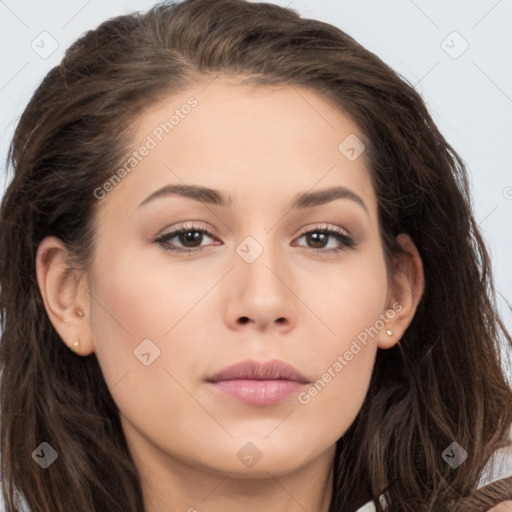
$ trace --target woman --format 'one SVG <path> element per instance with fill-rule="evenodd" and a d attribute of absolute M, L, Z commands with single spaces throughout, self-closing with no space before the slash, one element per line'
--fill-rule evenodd
<path fill-rule="evenodd" d="M 233 0 L 188 0 L 179 4 L 160 4 L 147 13 L 117 17 L 86 33 L 67 52 L 61 64 L 49 72 L 19 120 L 9 155 L 15 174 L 3 200 L 1 213 L 2 405 L 2 482 L 8 512 L 25 502 L 32 511 L 260 511 L 348 511 L 376 509 L 394 511 L 484 510 L 510 506 L 511 479 L 497 478 L 487 487 L 478 485 L 493 456 L 511 445 L 512 393 L 500 367 L 499 338 L 512 342 L 495 309 L 489 257 L 472 213 L 465 166 L 436 128 L 420 96 L 383 62 L 339 29 L 274 5 Z"/>

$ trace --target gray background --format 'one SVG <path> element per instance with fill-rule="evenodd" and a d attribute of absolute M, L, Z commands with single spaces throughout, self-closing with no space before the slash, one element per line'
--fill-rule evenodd
<path fill-rule="evenodd" d="M 512 138 L 512 0 L 431 1 L 421 0 L 287 0 L 273 2 L 294 9 L 303 15 L 316 18 L 338 26 L 380 57 L 411 82 L 423 96 L 442 133 L 467 163 L 470 174 L 475 212 L 493 260 L 500 312 L 508 328 L 512 329 L 512 196 L 512 158 L 510 150 Z M 154 2 L 119 0 L 53 0 L 42 2 L 34 0 L 0 0 L 0 173 L 0 195 L 6 186 L 5 158 L 16 121 L 40 81 L 50 68 L 58 64 L 65 50 L 77 37 L 107 18 L 135 10 L 146 10 Z M 512 380 L 510 360 L 506 365 Z"/>

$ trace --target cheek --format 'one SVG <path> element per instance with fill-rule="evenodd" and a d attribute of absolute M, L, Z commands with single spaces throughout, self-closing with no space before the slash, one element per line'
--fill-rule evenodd
<path fill-rule="evenodd" d="M 301 293 L 307 300 L 307 304 L 317 315 L 322 322 L 317 321 L 318 333 L 314 348 L 314 358 L 312 362 L 316 381 L 298 397 L 298 402 L 304 406 L 304 414 L 313 422 L 316 417 L 328 415 L 331 427 L 341 436 L 355 419 L 364 400 L 372 374 L 377 347 L 377 333 L 382 329 L 387 291 L 386 271 L 384 261 L 368 252 L 369 256 L 365 256 L 361 253 L 353 257 L 350 264 L 340 265 L 338 272 L 327 271 L 325 275 L 317 274 L 314 283 L 304 283 Z"/>
<path fill-rule="evenodd" d="M 314 357 L 309 347 L 309 359 L 314 367 L 314 382 L 297 397 L 298 402 L 303 408 L 302 414 L 305 421 L 317 425 L 324 438 L 332 440 L 337 439 L 343 435 L 357 417 L 365 398 L 371 378 L 377 349 L 376 336 L 379 330 L 376 325 L 380 326 L 379 320 L 381 313 L 386 289 L 378 290 L 376 286 L 362 287 L 362 282 L 354 274 L 354 285 L 349 285 L 346 281 L 339 287 L 336 301 L 326 301 L 320 309 L 322 319 L 329 328 L 322 329 L 323 334 L 318 336 L 314 348 Z M 319 418 L 325 418 L 323 424 L 319 424 Z"/>
<path fill-rule="evenodd" d="M 97 327 L 113 329 L 132 344 L 145 338 L 163 338 L 194 306 L 206 293 L 218 278 L 217 274 L 194 263 L 166 261 L 164 253 L 158 254 L 158 247 L 141 249 L 137 247 L 129 248 L 121 252 L 114 248 L 115 244 L 111 242 L 109 250 L 105 248 L 103 257 L 97 259 L 106 263 L 96 267 L 94 291 L 96 316 L 102 320 Z"/>
<path fill-rule="evenodd" d="M 300 279 L 299 295 L 318 318 L 318 326 L 326 347 L 332 347 L 338 351 L 342 349 L 361 333 L 375 325 L 381 315 L 385 313 L 386 299 L 388 290 L 387 286 L 386 269 L 384 261 L 380 256 L 379 247 L 372 247 L 363 251 L 347 253 L 347 257 L 338 266 L 319 266 L 312 279 Z"/>
<path fill-rule="evenodd" d="M 204 328 L 197 315 L 200 308 L 194 307 L 218 279 L 218 275 L 204 275 L 185 272 L 185 266 L 160 264 L 148 260 L 147 254 L 153 251 L 131 250 L 124 245 L 122 252 L 114 246 L 121 243 L 112 239 L 110 244 L 104 244 L 103 252 L 98 255 L 97 261 L 102 263 L 95 266 L 91 306 L 91 321 L 94 349 L 108 384 L 114 386 L 128 371 L 132 371 L 130 378 L 134 379 L 141 370 L 160 368 L 173 368 L 177 360 L 184 362 L 190 360 L 190 339 L 193 326 Z M 147 347 L 151 358 L 158 356 L 147 368 L 137 356 L 140 352 L 139 347 Z"/>
<path fill-rule="evenodd" d="M 355 343 L 345 347 L 351 355 L 349 360 L 345 349 L 329 356 L 329 363 L 324 367 L 323 372 L 318 374 L 317 380 L 297 396 L 300 417 L 303 424 L 314 426 L 317 433 L 316 443 L 320 449 L 333 443 L 345 434 L 355 420 L 360 411 L 366 396 L 371 378 L 374 360 L 377 349 L 375 345 L 366 345 Z"/>
<path fill-rule="evenodd" d="M 196 372 L 198 347 L 193 339 L 208 339 L 204 319 L 200 320 L 201 308 L 196 306 L 199 300 L 218 279 L 218 275 L 195 275 L 191 280 L 190 273 L 174 267 L 150 264 L 144 259 L 144 255 L 132 257 L 127 250 L 121 254 L 110 251 L 110 257 L 97 258 L 106 263 L 96 269 L 91 314 L 94 349 L 105 380 L 115 402 L 123 415 L 136 425 L 158 432 L 172 431 L 177 432 L 190 430 L 191 426 L 183 415 L 169 427 L 171 411 L 185 411 L 194 407 L 194 402 L 178 383 L 184 383 Z M 200 411 L 194 411 L 197 416 L 201 415 Z"/>

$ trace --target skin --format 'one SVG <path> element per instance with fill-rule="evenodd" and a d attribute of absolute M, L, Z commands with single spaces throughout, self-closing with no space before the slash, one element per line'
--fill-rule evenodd
<path fill-rule="evenodd" d="M 141 474 L 148 511 L 246 511 L 291 512 L 307 510 L 327 512 L 332 488 L 332 466 L 335 444 L 356 418 L 367 391 L 377 350 L 395 346 L 412 319 L 424 289 L 423 267 L 417 249 L 406 234 L 397 239 L 413 255 L 397 261 L 397 272 L 388 280 L 378 228 L 376 195 L 371 185 L 365 152 L 351 162 L 337 147 L 350 133 L 364 139 L 356 125 L 321 97 L 301 88 L 241 86 L 235 78 L 219 77 L 208 85 L 200 83 L 151 107 L 138 119 L 134 148 L 139 148 L 153 130 L 192 95 L 199 103 L 99 204 L 95 254 L 91 269 L 70 272 L 65 263 L 66 248 L 58 238 L 48 237 L 39 245 L 36 274 L 50 320 L 67 346 L 80 339 L 79 355 L 96 354 L 113 397 L 118 406 L 130 449 Z M 217 393 L 208 386 L 204 379 L 238 361 L 280 359 L 294 366 L 314 383 L 349 349 L 356 337 L 390 310 L 396 313 L 361 349 L 307 405 L 299 402 L 296 394 L 273 406 L 254 406 Z M 138 206 L 147 196 L 167 184 L 199 184 L 230 194 L 234 202 L 227 208 L 173 195 Z M 199 251 L 188 254 L 165 251 L 153 239 L 191 222 L 213 234 L 203 234 Z M 309 208 L 290 210 L 290 202 L 296 194 L 343 185 L 363 199 L 367 209 L 346 198 Z M 340 229 L 354 238 L 357 245 L 329 255 L 327 250 L 344 246 L 331 235 L 322 246 L 302 234 L 317 227 Z M 145 338 L 153 341 L 161 354 L 147 367 L 133 353 Z M 264 251 L 250 264 L 235 251 L 249 235 Z M 262 457 L 250 468 L 236 454 L 251 442 Z M 174 237 L 167 245 L 183 247 L 183 238 Z M 244 247 L 254 255 L 257 244 Z"/>
<path fill-rule="evenodd" d="M 488 511 L 490 512 L 512 512 L 512 501 L 508 500 L 510 501 L 503 502 L 495 507 L 494 507 Z"/>

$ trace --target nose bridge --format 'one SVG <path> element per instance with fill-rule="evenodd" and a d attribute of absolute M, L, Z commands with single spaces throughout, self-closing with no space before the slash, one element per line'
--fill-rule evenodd
<path fill-rule="evenodd" d="M 238 256 L 236 264 L 239 268 L 240 277 L 246 285 L 266 292 L 266 295 L 277 292 L 282 291 L 283 283 L 276 275 L 284 270 L 284 263 L 281 248 L 277 247 L 273 235 L 261 230 L 257 234 L 249 235 L 242 240 L 235 249 Z"/>
<path fill-rule="evenodd" d="M 250 233 L 236 247 L 236 258 L 234 275 L 236 292 L 233 298 L 235 306 L 231 311 L 236 318 L 230 318 L 234 321 L 244 323 L 248 320 L 262 326 L 276 322 L 289 324 L 293 323 L 295 314 L 294 295 L 290 289 L 290 273 L 287 268 L 286 259 L 281 247 L 277 244 L 274 235 L 262 227 L 257 230 L 253 229 L 248 231 Z"/>

